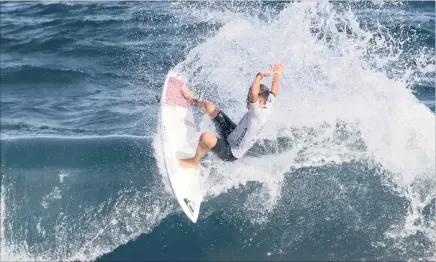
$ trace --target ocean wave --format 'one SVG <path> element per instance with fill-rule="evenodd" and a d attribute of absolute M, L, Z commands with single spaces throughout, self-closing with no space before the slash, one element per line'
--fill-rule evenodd
<path fill-rule="evenodd" d="M 3 68 L 1 73 L 2 79 L 2 84 L 29 84 L 36 83 L 40 84 L 45 83 L 51 83 L 49 84 L 60 83 L 73 82 L 90 77 L 90 75 L 83 71 L 77 69 L 69 68 L 62 68 L 44 67 L 24 65 L 25 66 L 21 66 L 12 68 Z"/>
<path fill-rule="evenodd" d="M 150 147 L 151 138 L 132 136 L 116 136 L 72 137 L 68 138 L 62 137 L 45 137 L 11 138 L 1 139 L 2 157 L 2 165 L 6 167 L 35 168 L 58 166 L 65 168 L 76 168 L 97 165 L 115 164 L 119 163 L 128 164 L 128 163 L 142 166 L 146 155 L 152 155 Z"/>
<path fill-rule="evenodd" d="M 363 26 L 359 17 L 352 9 L 337 9 L 335 3 L 186 2 L 172 3 L 73 3 L 72 9 L 64 3 L 8 4 L 9 11 L 4 12 L 2 2 L 2 27 L 49 23 L 36 32 L 27 27 L 15 34 L 7 34 L 9 48 L 22 40 L 38 47 L 38 51 L 26 53 L 26 48 L 2 55 L 2 74 L 10 74 L 2 86 L 2 138 L 0 247 L 3 260 L 93 260 L 107 253 L 109 258 L 122 257 L 134 260 L 180 259 L 181 247 L 192 248 L 189 259 L 220 260 L 435 260 L 434 216 L 436 192 L 434 144 L 435 115 L 427 101 L 434 100 L 433 88 L 416 86 L 416 90 L 426 94 L 418 100 L 410 88 L 420 80 L 430 87 L 434 47 L 427 44 L 428 35 L 407 25 L 401 30 L 401 19 L 411 17 L 406 15 L 390 21 L 390 8 L 401 9 L 401 5 L 382 5 L 366 11 L 367 17 L 375 26 Z M 165 181 L 165 171 L 160 167 L 157 128 L 158 100 L 165 75 L 172 65 L 189 75 L 189 87 L 203 98 L 211 99 L 234 120 L 242 117 L 247 88 L 256 71 L 277 60 L 286 64 L 280 94 L 270 121 L 261 134 L 261 139 L 243 159 L 230 163 L 221 161 L 213 154 L 208 154 L 200 167 L 204 200 L 198 223 L 189 225 Z M 42 52 L 44 41 L 57 40 L 60 36 L 75 39 L 74 43 L 61 44 Z M 414 16 L 413 26 L 427 30 L 427 8 L 424 16 Z M 34 8 L 38 15 L 19 13 L 22 6 Z M 60 15 L 66 17 L 62 25 L 49 24 Z M 205 130 L 211 126 L 207 115 L 200 123 Z M 40 74 L 33 83 L 25 74 Z M 45 69 L 51 71 L 49 77 L 44 76 Z"/>
<path fill-rule="evenodd" d="M 174 212 L 175 206 L 168 194 L 154 179 L 155 167 L 150 150 L 151 139 L 128 136 L 111 137 L 63 138 L 33 138 L 1 139 L 2 157 L 2 173 L 1 204 L 7 211 L 1 213 L 2 239 L 0 243 L 2 259 L 9 260 L 88 260 L 110 250 L 132 238 L 136 238 L 142 232 L 150 231 L 153 226 L 169 213 Z M 20 206 L 31 205 L 36 212 L 30 217 L 23 219 L 16 214 L 23 212 L 12 203 L 21 203 Z M 24 190 L 31 194 L 19 199 L 13 197 L 14 190 Z M 33 231 L 22 230 L 16 227 L 18 223 Z M 119 181 L 114 183 L 109 181 L 117 177 Z M 26 185 L 33 184 L 32 188 L 25 189 Z M 3 236 L 10 240 L 5 243 Z M 109 234 L 113 236 L 112 240 L 108 239 Z"/>
<path fill-rule="evenodd" d="M 46 125 L 37 126 L 21 122 L 16 123 L 12 123 L 2 122 L 1 125 L 1 129 L 3 132 L 14 131 L 21 131 L 23 135 L 27 130 L 27 132 L 32 133 L 39 131 L 37 130 L 52 131 L 61 134 L 79 134 L 89 132 L 88 130 L 78 128 L 76 129 L 65 128 L 59 127 L 53 127 Z"/>
<path fill-rule="evenodd" d="M 65 46 L 74 45 L 76 41 L 74 38 L 64 36 L 61 31 L 58 36 L 54 37 L 41 38 L 37 39 L 30 39 L 26 41 L 21 40 L 20 43 L 14 43 L 10 45 L 6 45 L 4 50 L 7 52 L 18 52 L 23 54 L 34 53 L 46 50 L 51 50 L 54 52 L 56 52 L 63 49 Z"/>

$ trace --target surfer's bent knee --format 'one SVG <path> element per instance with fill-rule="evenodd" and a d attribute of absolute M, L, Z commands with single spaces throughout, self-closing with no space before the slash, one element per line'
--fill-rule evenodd
<path fill-rule="evenodd" d="M 203 132 L 200 137 L 200 142 L 204 143 L 209 149 L 213 148 L 216 144 L 217 143 L 217 139 L 215 135 L 213 133 L 207 132 Z"/>

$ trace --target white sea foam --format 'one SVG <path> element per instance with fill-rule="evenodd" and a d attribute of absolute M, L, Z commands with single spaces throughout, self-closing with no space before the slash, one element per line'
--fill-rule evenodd
<path fill-rule="evenodd" d="M 281 90 L 268 128 L 269 138 L 284 137 L 295 139 L 295 147 L 284 153 L 256 158 L 248 157 L 237 162 L 215 165 L 218 174 L 227 174 L 214 179 L 205 180 L 210 195 L 215 196 L 251 181 L 258 181 L 264 185 L 260 192 L 246 202 L 247 209 L 263 210 L 259 203 L 266 203 L 263 209 L 273 208 L 276 201 L 280 199 L 280 183 L 290 168 L 323 164 L 327 162 L 340 163 L 363 158 L 380 166 L 386 172 L 379 172 L 385 184 L 395 194 L 406 198 L 410 204 L 403 223 L 392 226 L 396 229 L 385 233 L 391 237 L 403 238 L 420 231 L 434 244 L 435 221 L 423 222 L 423 208 L 431 204 L 436 195 L 435 158 L 435 115 L 413 95 L 410 86 L 417 81 L 416 73 L 425 74 L 434 68 L 434 57 L 430 51 L 424 48 L 417 48 L 415 57 L 408 58 L 419 66 L 410 67 L 400 60 L 404 47 L 404 42 L 397 43 L 386 31 L 373 32 L 361 29 L 354 14 L 348 10 L 336 12 L 329 3 L 304 2 L 287 6 L 277 17 L 272 16 L 265 20 L 258 20 L 240 13 L 228 16 L 223 13 L 211 17 L 206 10 L 189 13 L 198 19 L 211 19 L 225 24 L 214 36 L 192 50 L 184 61 L 175 68 L 192 76 L 189 83 L 194 92 L 217 103 L 234 119 L 238 121 L 244 112 L 244 98 L 256 72 L 267 68 L 268 64 L 278 61 L 285 64 L 286 68 L 282 75 Z M 348 136 L 342 139 L 335 138 L 338 123 L 343 125 Z M 295 137 L 295 132 L 308 129 L 314 130 L 316 136 L 305 134 Z M 363 141 L 364 147 L 353 147 L 357 140 Z M 303 161 L 296 163 L 302 151 L 305 155 Z M 391 65 L 403 69 L 393 73 Z M 435 256 L 436 250 L 429 250 L 429 256 Z"/>

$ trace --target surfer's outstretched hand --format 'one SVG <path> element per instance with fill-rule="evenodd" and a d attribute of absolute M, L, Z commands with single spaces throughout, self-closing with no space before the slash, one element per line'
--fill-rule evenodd
<path fill-rule="evenodd" d="M 273 66 L 272 67 L 272 71 L 274 72 L 279 71 L 277 72 L 282 72 L 284 67 L 284 64 L 277 63 Z"/>
<path fill-rule="evenodd" d="M 284 64 L 277 63 L 273 65 L 270 65 L 270 68 L 271 69 L 260 72 L 260 75 L 263 77 L 267 77 L 273 74 L 273 73 L 278 71 L 279 72 L 283 71 L 284 65 Z"/>
<path fill-rule="evenodd" d="M 271 75 L 272 73 L 273 75 L 272 65 L 270 65 L 270 69 L 268 70 L 267 70 L 260 72 L 260 75 L 263 77 L 267 77 Z"/>

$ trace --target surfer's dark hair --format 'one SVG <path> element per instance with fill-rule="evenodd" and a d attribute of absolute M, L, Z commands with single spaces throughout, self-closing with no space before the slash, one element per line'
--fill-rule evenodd
<path fill-rule="evenodd" d="M 263 84 L 260 84 L 260 89 L 258 95 L 262 97 L 263 98 L 265 103 L 268 101 L 269 94 L 271 93 L 270 88 Z M 249 94 L 248 92 L 246 101 L 247 105 L 248 110 L 250 107 L 250 92 Z"/>
<path fill-rule="evenodd" d="M 265 85 L 264 84 L 260 84 L 259 96 L 261 96 L 265 101 L 265 103 L 268 99 L 270 93 L 270 89 Z"/>

